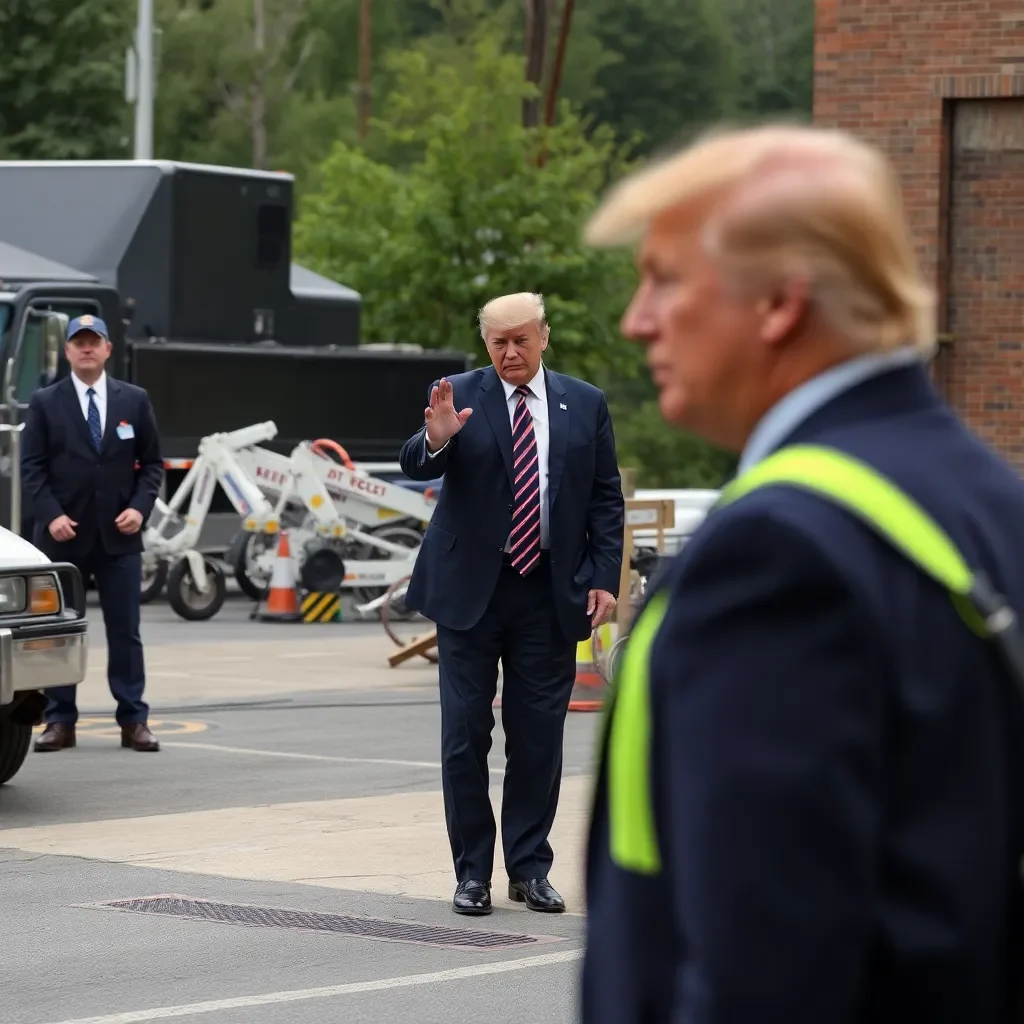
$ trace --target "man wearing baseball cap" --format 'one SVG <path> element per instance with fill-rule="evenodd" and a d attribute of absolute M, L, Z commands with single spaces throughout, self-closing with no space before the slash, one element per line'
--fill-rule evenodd
<path fill-rule="evenodd" d="M 163 474 L 157 426 L 149 397 L 143 389 L 107 376 L 104 368 L 112 350 L 108 327 L 101 318 L 86 314 L 69 322 L 65 352 L 72 374 L 32 395 L 23 433 L 22 482 L 32 501 L 35 523 L 34 543 L 53 560 L 74 563 L 86 577 L 92 575 L 99 593 L 108 644 L 108 684 L 117 704 L 116 719 L 121 728 L 121 746 L 138 751 L 158 751 L 159 744 L 147 726 L 148 707 L 143 698 L 146 679 L 140 630 L 142 529 L 153 509 Z M 76 693 L 74 686 L 50 689 L 45 730 L 34 746 L 41 753 L 75 747 Z"/>

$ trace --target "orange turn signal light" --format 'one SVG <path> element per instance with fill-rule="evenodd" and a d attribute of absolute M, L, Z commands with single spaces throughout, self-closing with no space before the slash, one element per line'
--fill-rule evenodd
<path fill-rule="evenodd" d="M 30 598 L 29 603 L 30 614 L 43 615 L 59 614 L 61 605 L 60 594 L 54 576 L 36 576 L 30 578 L 29 583 Z"/>

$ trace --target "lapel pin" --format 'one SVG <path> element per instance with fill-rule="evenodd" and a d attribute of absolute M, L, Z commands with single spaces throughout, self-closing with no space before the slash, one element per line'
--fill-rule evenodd
<path fill-rule="evenodd" d="M 562 410 L 566 410 L 567 412 L 567 405 L 563 403 L 559 403 L 559 408 Z"/>

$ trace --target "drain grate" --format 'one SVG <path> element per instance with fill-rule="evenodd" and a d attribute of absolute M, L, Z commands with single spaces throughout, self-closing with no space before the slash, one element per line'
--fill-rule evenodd
<path fill-rule="evenodd" d="M 340 914 L 224 903 L 176 895 L 163 895 L 92 904 L 97 908 L 256 927 L 323 932 L 391 941 L 415 943 L 470 950 L 491 950 L 525 947 L 548 941 L 557 941 L 558 936 L 541 936 L 457 928 L 419 923 Z"/>

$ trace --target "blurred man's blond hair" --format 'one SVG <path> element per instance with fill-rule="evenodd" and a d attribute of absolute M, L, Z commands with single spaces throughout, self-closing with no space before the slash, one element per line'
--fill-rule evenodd
<path fill-rule="evenodd" d="M 935 344 L 935 299 L 922 276 L 906 220 L 898 180 L 892 167 L 882 153 L 844 132 L 811 127 L 777 125 L 715 132 L 624 180 L 612 191 L 587 225 L 586 239 L 591 245 L 605 246 L 635 243 L 657 215 L 693 204 L 707 205 L 701 240 L 734 285 L 749 292 L 783 279 L 800 278 L 807 282 L 813 304 L 821 316 L 860 351 L 885 351 L 908 346 L 930 354 Z"/>

